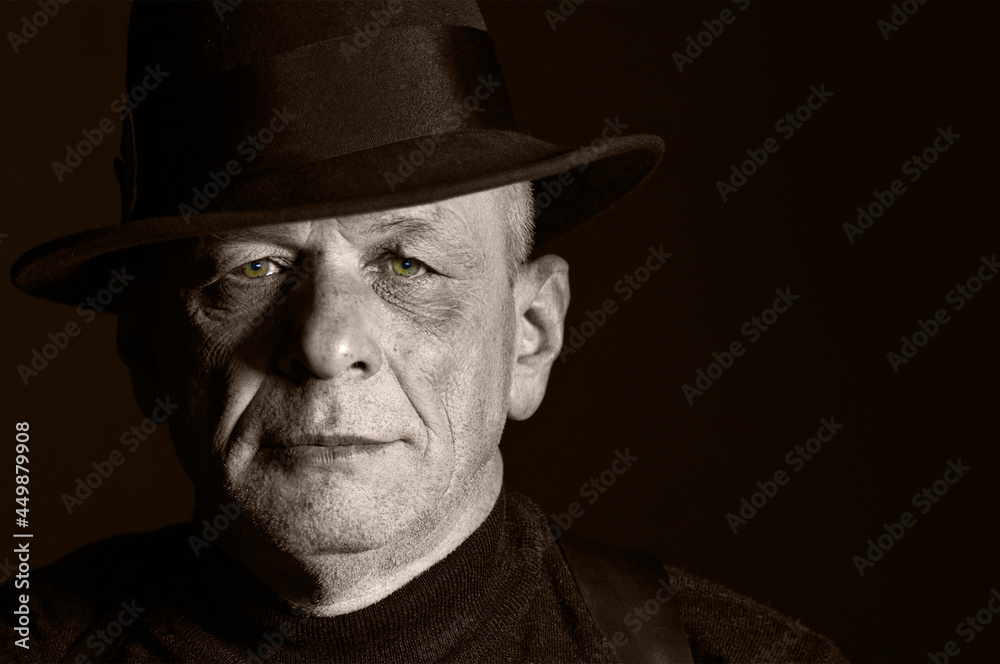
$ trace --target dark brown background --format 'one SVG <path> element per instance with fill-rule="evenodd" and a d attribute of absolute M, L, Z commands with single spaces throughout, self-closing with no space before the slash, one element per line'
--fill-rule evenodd
<path fill-rule="evenodd" d="M 523 129 L 562 144 L 586 143 L 599 134 L 606 117 L 620 117 L 630 132 L 659 133 L 667 143 L 666 160 L 645 188 L 599 220 L 552 245 L 572 266 L 573 300 L 566 324 L 578 327 L 608 297 L 620 308 L 579 351 L 555 368 L 546 404 L 529 422 L 510 425 L 503 444 L 510 486 L 527 491 L 551 514 L 584 503 L 573 531 L 640 548 L 772 605 L 833 638 L 854 661 L 921 661 L 957 638 L 962 663 L 995 661 L 1000 654 L 1000 624 L 991 624 L 968 646 L 955 636 L 956 623 L 983 608 L 1000 579 L 997 563 L 997 345 L 1000 280 L 994 280 L 957 314 L 945 301 L 946 292 L 975 273 L 980 256 L 998 253 L 995 9 L 929 0 L 886 43 L 875 24 L 891 14 L 891 3 L 764 3 L 756 0 L 681 74 L 670 57 L 730 2 L 588 2 L 551 30 L 544 13 L 558 2 L 500 2 L 483 6 Z M 190 488 L 161 430 L 70 516 L 59 498 L 119 445 L 120 434 L 143 418 L 131 399 L 128 376 L 113 352 L 114 319 L 101 317 L 88 326 L 69 308 L 33 300 L 4 284 L 5 422 L 31 422 L 31 525 L 35 565 L 117 532 L 155 528 L 190 516 Z M 71 1 L 16 55 L 3 43 L 2 176 L 5 207 L 0 255 L 6 268 L 22 251 L 53 236 L 116 221 L 120 203 L 111 165 L 119 146 L 116 132 L 59 185 L 49 165 L 103 117 L 123 86 L 126 3 L 94 3 Z M 900 164 L 932 143 L 938 126 L 950 126 L 963 137 L 852 246 L 840 226 L 900 174 Z M 691 407 L 679 389 L 740 334 L 740 325 L 769 305 L 778 286 L 802 298 Z M 724 205 L 714 183 L 771 135 L 777 119 L 804 102 L 811 86 L 823 84 L 835 95 Z M 844 423 L 844 429 L 735 536 L 724 517 L 784 464 L 785 453 L 811 436 L 824 415 Z M 851 559 L 911 506 L 910 496 L 941 477 L 949 459 L 959 458 L 973 469 L 861 578 Z M 949 307 L 953 319 L 896 375 L 885 356 L 939 307 Z M 83 323 L 83 332 L 25 387 L 15 369 L 70 319 Z M 614 292 L 614 282 L 643 263 L 649 245 L 661 245 L 674 256 L 628 303 Z M 580 497 L 579 486 L 608 468 L 618 448 L 640 458 L 593 506 Z M 16 30 L 35 3 L 0 3 L 0 30 Z"/>

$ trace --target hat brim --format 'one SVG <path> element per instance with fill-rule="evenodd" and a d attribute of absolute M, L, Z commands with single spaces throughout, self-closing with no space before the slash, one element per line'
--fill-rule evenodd
<path fill-rule="evenodd" d="M 16 286 L 30 295 L 77 306 L 106 285 L 113 270 L 124 266 L 123 252 L 142 246 L 230 230 L 366 213 L 419 205 L 529 180 L 535 183 L 537 245 L 546 242 L 611 207 L 638 186 L 655 168 L 664 153 L 664 142 L 655 135 L 632 135 L 602 140 L 600 144 L 573 149 L 551 144 L 521 133 L 501 131 L 471 131 L 438 136 L 421 151 L 413 139 L 245 179 L 235 176 L 202 213 L 181 216 L 180 203 L 191 205 L 190 198 L 178 201 L 178 214 L 130 220 L 126 223 L 86 230 L 48 242 L 26 252 L 12 266 L 11 277 Z M 115 312 L 114 302 L 103 311 Z"/>

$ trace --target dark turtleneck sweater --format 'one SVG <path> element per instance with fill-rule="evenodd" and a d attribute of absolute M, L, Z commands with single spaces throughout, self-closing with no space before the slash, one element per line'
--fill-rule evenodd
<path fill-rule="evenodd" d="M 59 662 L 76 646 L 80 662 L 107 661 L 109 636 L 119 634 L 118 622 L 127 623 L 112 661 L 119 662 L 582 662 L 615 662 L 614 650 L 593 621 L 541 510 L 527 498 L 503 491 L 485 522 L 451 554 L 387 598 L 360 610 L 336 617 L 307 617 L 280 602 L 261 582 L 228 559 L 217 547 L 209 546 L 195 556 L 188 540 L 190 525 L 173 526 L 153 533 L 119 536 L 81 549 L 54 564 L 32 573 L 29 592 L 32 623 L 30 650 L 14 646 L 11 635 L 0 646 L 0 659 L 21 662 Z M 676 569 L 667 568 L 680 601 L 681 614 L 697 661 L 845 661 L 831 642 L 768 608 Z M 3 590 L 9 607 L 20 592 L 9 584 Z M 9 610 L 4 617 L 12 635 Z"/>

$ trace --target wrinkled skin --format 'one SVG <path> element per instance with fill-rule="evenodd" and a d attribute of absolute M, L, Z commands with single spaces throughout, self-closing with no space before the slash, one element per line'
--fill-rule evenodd
<path fill-rule="evenodd" d="M 144 407 L 167 395 L 182 408 L 168 420 L 175 448 L 195 487 L 199 518 L 213 519 L 222 504 L 236 503 L 241 512 L 217 544 L 290 604 L 314 615 L 331 615 L 361 608 L 391 593 L 458 546 L 488 515 L 503 482 L 499 443 L 506 418 L 530 417 L 542 400 L 549 371 L 562 343 L 562 327 L 569 296 L 567 265 L 561 258 L 543 255 L 510 274 L 505 233 L 492 192 L 483 192 L 430 205 L 372 214 L 271 226 L 165 244 L 146 268 L 150 278 L 123 307 L 119 327 L 119 352 L 131 369 L 136 397 Z"/>

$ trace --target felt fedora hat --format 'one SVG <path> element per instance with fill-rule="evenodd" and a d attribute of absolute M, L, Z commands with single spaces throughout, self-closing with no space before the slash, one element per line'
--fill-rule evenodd
<path fill-rule="evenodd" d="M 550 144 L 518 129 L 495 53 L 477 4 L 471 0 L 382 0 L 378 2 L 247 0 L 164 2 L 136 0 L 129 22 L 126 83 L 131 98 L 123 113 L 122 157 L 115 164 L 123 199 L 121 222 L 78 232 L 31 249 L 15 262 L 10 277 L 21 290 L 40 297 L 76 305 L 107 283 L 109 273 L 127 260 L 123 253 L 150 244 L 234 229 L 363 213 L 423 204 L 523 181 L 534 181 L 537 243 L 544 242 L 615 204 L 648 176 L 662 157 L 664 142 L 652 135 L 622 135 L 610 122 L 600 138 L 576 148 Z"/>

